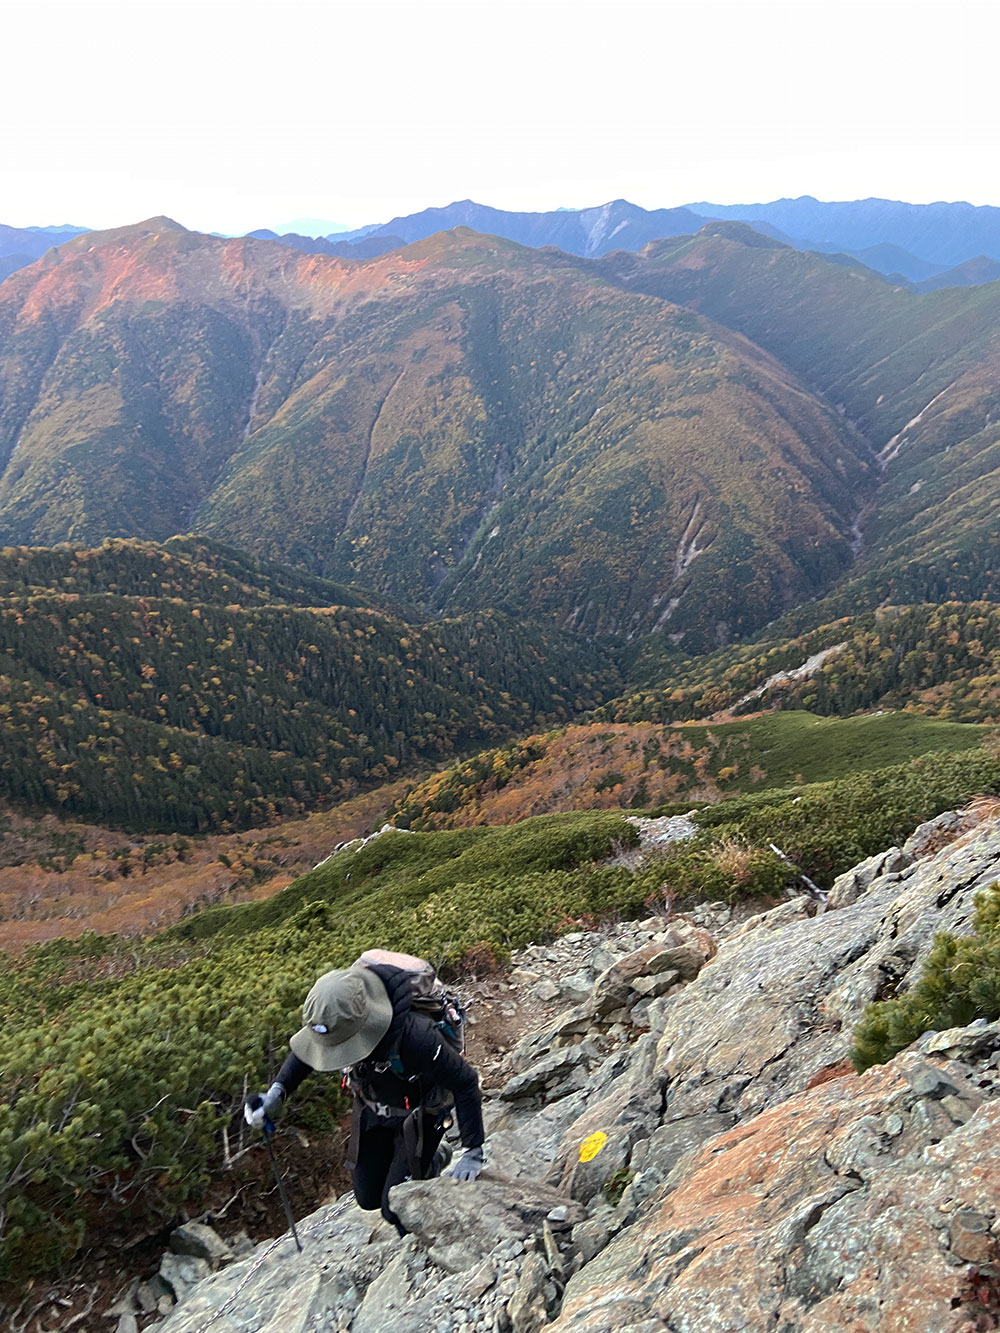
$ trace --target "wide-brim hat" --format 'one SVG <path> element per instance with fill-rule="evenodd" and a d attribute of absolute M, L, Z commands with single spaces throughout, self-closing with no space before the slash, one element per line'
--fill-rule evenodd
<path fill-rule="evenodd" d="M 349 969 L 329 971 L 316 981 L 306 998 L 303 1008 L 303 1027 L 291 1037 L 290 1043 L 293 1053 L 313 1069 L 328 1072 L 344 1068 L 367 1057 L 389 1029 L 393 1014 L 392 1003 L 382 982 L 374 972 L 364 967 L 353 967 Z"/>

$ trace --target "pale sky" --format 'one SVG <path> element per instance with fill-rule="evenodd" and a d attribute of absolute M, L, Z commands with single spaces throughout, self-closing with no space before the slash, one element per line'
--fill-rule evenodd
<path fill-rule="evenodd" d="M 518 211 L 593 205 L 622 196 L 649 208 L 693 202 L 752 202 L 801 193 L 842 200 L 876 195 L 922 202 L 943 199 L 999 204 L 1000 99 L 996 93 L 1000 6 L 995 0 L 563 0 L 192 0 L 51 0 L 37 4 L 0 0 L 0 35 L 5 56 L 0 84 L 0 222 L 20 226 L 69 222 L 107 228 L 165 212 L 190 228 L 236 233 L 309 215 L 357 226 L 466 197 Z"/>

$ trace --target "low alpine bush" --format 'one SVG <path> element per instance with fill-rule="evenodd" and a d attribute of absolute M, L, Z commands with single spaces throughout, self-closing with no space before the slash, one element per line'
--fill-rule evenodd
<path fill-rule="evenodd" d="M 978 1019 L 992 1020 L 1000 1017 L 1000 883 L 977 895 L 974 935 L 960 938 L 946 932 L 938 935 L 920 980 L 905 994 L 869 1005 L 855 1032 L 851 1058 L 855 1070 L 860 1073 L 874 1065 L 886 1062 L 926 1032 L 964 1026 Z"/>

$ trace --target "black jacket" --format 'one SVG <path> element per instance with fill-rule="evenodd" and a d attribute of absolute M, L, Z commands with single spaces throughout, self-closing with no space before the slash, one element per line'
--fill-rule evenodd
<path fill-rule="evenodd" d="M 452 1094 L 462 1143 L 466 1149 L 481 1146 L 484 1140 L 480 1086 L 477 1073 L 467 1061 L 444 1040 L 432 1020 L 423 1014 L 413 1011 L 410 978 L 404 970 L 386 966 L 376 966 L 371 969 L 384 984 L 393 1006 L 393 1015 L 388 1031 L 364 1062 L 368 1066 L 387 1062 L 392 1052 L 397 1052 L 406 1079 L 413 1085 L 406 1095 L 410 1105 L 415 1107 L 425 1100 L 432 1089 L 443 1088 Z M 314 1069 L 290 1051 L 276 1079 L 284 1088 L 288 1098 Z M 398 1085 L 398 1076 L 388 1072 L 385 1077 Z M 392 1099 L 387 1091 L 385 1101 Z"/>

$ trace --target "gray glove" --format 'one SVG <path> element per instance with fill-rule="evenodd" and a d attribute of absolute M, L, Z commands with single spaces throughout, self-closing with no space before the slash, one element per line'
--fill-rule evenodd
<path fill-rule="evenodd" d="M 484 1168 L 485 1164 L 483 1146 L 466 1150 L 449 1174 L 458 1181 L 472 1181 L 476 1180 Z"/>
<path fill-rule="evenodd" d="M 267 1122 L 272 1121 L 286 1095 L 284 1087 L 280 1082 L 274 1082 L 265 1094 L 253 1094 L 247 1098 L 244 1107 L 244 1117 L 248 1125 L 255 1129 L 262 1130 Z"/>

